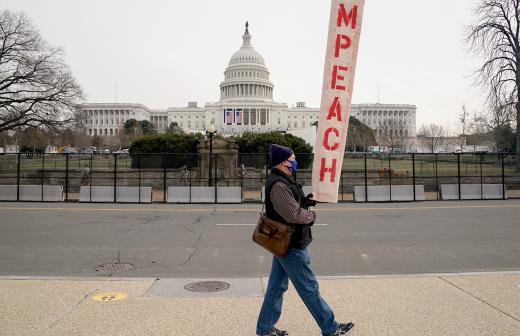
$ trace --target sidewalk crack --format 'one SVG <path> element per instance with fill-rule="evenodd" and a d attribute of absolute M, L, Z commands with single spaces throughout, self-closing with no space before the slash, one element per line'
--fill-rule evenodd
<path fill-rule="evenodd" d="M 50 324 L 47 328 L 47 330 L 51 329 L 57 324 L 62 321 L 65 317 L 71 313 L 81 304 L 98 291 L 99 291 L 99 289 L 95 289 L 87 293 L 71 308 L 67 311 L 60 317 Z"/>
<path fill-rule="evenodd" d="M 457 289 L 463 292 L 477 300 L 492 308 L 493 309 L 498 311 L 512 319 L 520 323 L 520 319 L 517 318 L 508 313 L 501 309 L 489 303 L 478 297 L 466 290 L 458 286 L 453 283 L 442 277 L 438 278 L 443 281 Z"/>

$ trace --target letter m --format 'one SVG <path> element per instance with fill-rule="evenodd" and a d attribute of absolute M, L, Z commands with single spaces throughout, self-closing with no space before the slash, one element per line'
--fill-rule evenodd
<path fill-rule="evenodd" d="M 358 6 L 356 5 L 347 13 L 346 9 L 344 4 L 340 4 L 339 11 L 338 9 L 337 27 L 341 27 L 342 23 L 344 23 L 347 28 L 349 24 L 351 25 L 352 29 L 356 29 L 357 21 L 357 12 Z"/>

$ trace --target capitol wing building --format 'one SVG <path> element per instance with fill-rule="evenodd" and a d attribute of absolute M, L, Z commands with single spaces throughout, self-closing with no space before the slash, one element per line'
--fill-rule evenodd
<path fill-rule="evenodd" d="M 247 23 L 243 37 L 242 47 L 232 56 L 224 73 L 224 80 L 220 84 L 220 101 L 213 103 L 206 103 L 204 107 L 199 107 L 196 102 L 189 102 L 187 107 L 178 108 L 174 107 L 162 110 L 152 110 L 141 104 L 121 104 L 117 103 L 99 104 L 82 104 L 77 107 L 86 117 L 87 134 L 92 136 L 117 137 L 123 128 L 124 123 L 129 119 L 148 120 L 154 124 L 159 133 L 164 133 L 171 123 L 177 123 L 185 132 L 203 132 L 212 124 L 219 133 L 225 135 L 240 134 L 244 132 L 267 132 L 271 131 L 296 132 L 311 128 L 313 123 L 319 120 L 319 108 L 310 108 L 303 102 L 298 102 L 295 107 L 289 108 L 286 103 L 278 103 L 273 100 L 274 85 L 270 80 L 270 73 L 262 56 L 253 47 Z M 359 105 L 353 104 L 351 114 L 374 130 L 377 137 L 382 137 L 388 134 L 410 138 L 416 137 L 416 105 L 363 104 Z"/>

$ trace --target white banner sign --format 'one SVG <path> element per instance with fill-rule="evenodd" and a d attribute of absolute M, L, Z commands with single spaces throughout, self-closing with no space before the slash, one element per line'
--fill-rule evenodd
<path fill-rule="evenodd" d="M 315 147 L 312 181 L 312 188 L 315 199 L 321 202 L 338 203 L 338 192 L 346 143 L 357 56 L 361 31 L 364 4 L 365 0 L 332 0 L 324 76 L 319 125 Z"/>

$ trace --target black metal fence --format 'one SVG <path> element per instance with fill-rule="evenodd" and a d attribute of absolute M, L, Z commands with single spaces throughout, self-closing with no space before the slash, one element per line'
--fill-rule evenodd
<path fill-rule="evenodd" d="M 104 155 L 82 154 L 0 154 L 0 201 L 45 201 L 51 199 L 49 186 L 59 186 L 63 197 L 57 201 L 105 202 L 222 203 L 263 202 L 263 187 L 270 172 L 268 155 L 264 153 L 218 154 L 207 155 L 195 154 L 116 154 Z M 413 186 L 415 200 L 415 186 L 424 186 L 425 200 L 441 200 L 441 185 L 449 184 L 458 186 L 459 195 L 462 186 L 471 184 L 483 187 L 487 185 L 502 185 L 503 198 L 520 198 L 520 175 L 515 154 L 499 153 L 425 154 L 388 154 L 374 155 L 362 153 L 345 153 L 339 189 L 339 202 L 354 201 L 354 187 L 386 186 L 390 189 L 395 186 Z M 313 155 L 297 154 L 300 167 L 295 178 L 309 191 L 312 179 L 312 167 Z M 135 199 L 123 197 L 131 191 L 139 195 Z M 176 193 L 183 193 L 184 197 L 176 197 Z"/>

